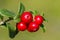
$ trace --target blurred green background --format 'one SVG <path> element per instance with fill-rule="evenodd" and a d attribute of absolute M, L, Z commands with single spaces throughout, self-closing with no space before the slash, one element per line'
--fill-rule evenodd
<path fill-rule="evenodd" d="M 21 2 L 25 5 L 27 11 L 28 10 L 38 10 L 40 14 L 41 13 L 44 12 L 45 16 L 44 17 L 48 20 L 48 24 L 47 22 L 44 22 L 45 28 L 46 28 L 46 32 L 44 34 L 42 30 L 43 29 L 39 29 L 39 31 L 33 33 L 27 32 L 29 31 L 19 32 L 14 39 L 9 38 L 8 34 L 8 30 L 2 30 L 4 29 L 0 28 L 0 40 L 60 40 L 60 0 L 0 0 L 0 9 L 4 8 L 7 9 L 8 9 L 16 13 L 17 13 L 18 9 L 19 5 L 18 7 L 20 1 Z"/>

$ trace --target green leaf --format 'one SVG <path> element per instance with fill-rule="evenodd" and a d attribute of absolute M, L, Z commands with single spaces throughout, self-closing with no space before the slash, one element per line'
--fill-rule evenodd
<path fill-rule="evenodd" d="M 41 24 L 41 29 L 42 27 L 43 32 L 45 32 L 45 29 L 43 24 Z"/>
<path fill-rule="evenodd" d="M 10 17 L 12 18 L 16 15 L 14 13 L 6 9 L 0 9 L 0 15 Z"/>
<path fill-rule="evenodd" d="M 19 12 L 18 13 L 14 18 L 15 22 L 21 21 L 19 20 L 21 19 L 19 19 L 21 14 L 25 11 L 25 8 L 23 4 L 21 3 L 20 2 Z"/>
<path fill-rule="evenodd" d="M 18 33 L 19 32 L 16 27 L 16 31 L 11 24 L 7 23 L 7 25 L 9 32 L 9 36 L 10 38 L 14 38 Z"/>
<path fill-rule="evenodd" d="M 4 16 L 0 15 L 0 18 L 3 22 L 3 17 Z"/>
<path fill-rule="evenodd" d="M 25 8 L 23 4 L 21 3 L 20 2 L 19 14 L 19 15 L 22 14 L 25 10 Z"/>
<path fill-rule="evenodd" d="M 11 23 L 6 23 L 7 26 L 10 30 L 15 31 L 15 27 L 10 24 Z"/>
<path fill-rule="evenodd" d="M 23 4 L 21 2 L 20 5 L 18 13 L 16 16 L 16 18 L 19 18 L 21 14 L 25 11 L 25 8 Z"/>
<path fill-rule="evenodd" d="M 32 11 L 30 11 L 33 15 L 37 15 L 38 11 L 36 10 Z"/>
<path fill-rule="evenodd" d="M 49 21 L 44 18 L 44 13 L 42 13 L 41 16 L 43 16 L 44 20 L 44 21 L 48 22 Z"/>

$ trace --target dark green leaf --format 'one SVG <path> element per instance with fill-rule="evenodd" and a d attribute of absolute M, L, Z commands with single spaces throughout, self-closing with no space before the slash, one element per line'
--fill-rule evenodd
<path fill-rule="evenodd" d="M 23 13 L 25 10 L 25 8 L 23 4 L 21 2 L 20 4 L 19 15 Z"/>
<path fill-rule="evenodd" d="M 11 24 L 7 23 L 7 25 L 9 32 L 9 36 L 10 38 L 14 38 L 16 36 L 18 32 L 17 27 L 15 31 L 13 27 Z"/>
<path fill-rule="evenodd" d="M 43 24 L 41 24 L 41 28 L 43 29 L 43 32 L 45 32 L 45 29 Z"/>
<path fill-rule="evenodd" d="M 0 18 L 3 22 L 3 17 L 4 16 L 0 15 Z"/>
<path fill-rule="evenodd" d="M 20 5 L 18 14 L 14 17 L 14 20 L 17 20 L 15 21 L 19 20 L 20 16 L 25 10 L 25 8 L 23 4 L 21 2 Z"/>
<path fill-rule="evenodd" d="M 20 2 L 20 6 L 18 14 L 15 16 L 14 21 L 17 22 L 15 23 L 20 22 L 20 18 L 19 20 L 21 14 L 25 11 L 25 8 L 23 4 L 21 3 Z"/>
<path fill-rule="evenodd" d="M 10 17 L 12 18 L 16 15 L 14 13 L 6 9 L 1 9 L 0 11 L 0 15 Z"/>

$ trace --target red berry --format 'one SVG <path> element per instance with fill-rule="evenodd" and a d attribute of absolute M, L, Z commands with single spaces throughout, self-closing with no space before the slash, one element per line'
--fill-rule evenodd
<path fill-rule="evenodd" d="M 17 25 L 18 30 L 21 31 L 22 31 L 26 30 L 27 27 L 24 22 L 19 22 Z"/>
<path fill-rule="evenodd" d="M 32 21 L 33 17 L 31 13 L 29 12 L 25 12 L 23 13 L 22 13 L 21 17 L 21 21 L 23 21 L 25 23 L 30 23 Z"/>
<path fill-rule="evenodd" d="M 27 30 L 30 32 L 35 32 L 39 29 L 39 25 L 34 22 L 31 22 L 29 25 Z"/>
<path fill-rule="evenodd" d="M 34 22 L 36 22 L 38 24 L 42 24 L 43 22 L 43 17 L 39 15 L 37 15 L 36 17 L 35 15 Z"/>

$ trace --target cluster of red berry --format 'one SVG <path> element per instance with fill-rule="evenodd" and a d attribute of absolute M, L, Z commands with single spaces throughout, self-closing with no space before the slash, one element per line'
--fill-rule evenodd
<path fill-rule="evenodd" d="M 20 17 L 21 21 L 17 24 L 17 28 L 19 31 L 23 31 L 27 29 L 29 32 L 34 32 L 38 31 L 40 25 L 43 23 L 44 19 L 41 15 L 35 15 L 34 18 L 31 12 L 23 12 L 21 16 Z"/>

